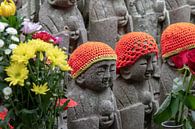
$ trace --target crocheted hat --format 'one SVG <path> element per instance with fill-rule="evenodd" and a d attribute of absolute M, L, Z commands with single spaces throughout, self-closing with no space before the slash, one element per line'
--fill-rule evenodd
<path fill-rule="evenodd" d="M 116 56 L 117 57 L 114 50 L 109 46 L 106 44 L 99 42 L 88 42 L 81 45 L 76 49 L 75 50 L 71 55 L 68 62 L 70 66 L 72 69 L 71 74 L 73 78 L 76 78 L 87 69 L 95 63 L 104 60 L 116 60 Z"/>
<path fill-rule="evenodd" d="M 177 23 L 169 25 L 164 31 L 162 34 L 161 39 L 161 46 L 162 56 L 164 59 L 176 54 L 177 54 L 182 51 L 190 49 L 195 48 L 195 25 L 191 23 L 180 22 L 182 23 Z"/>
<path fill-rule="evenodd" d="M 125 35 L 120 39 L 116 45 L 115 49 L 117 56 L 118 57 L 116 62 L 117 72 L 118 73 L 120 68 L 124 67 L 128 65 L 132 65 L 142 56 L 151 53 L 158 53 L 158 49 L 157 44 L 154 38 L 150 35 L 144 32 L 132 32 Z"/>

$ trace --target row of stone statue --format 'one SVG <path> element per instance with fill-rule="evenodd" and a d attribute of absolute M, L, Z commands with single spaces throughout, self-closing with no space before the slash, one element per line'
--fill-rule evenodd
<path fill-rule="evenodd" d="M 68 62 L 72 68 L 71 75 L 73 79 L 68 88 L 68 96 L 78 102 L 78 106 L 68 109 L 67 116 L 67 121 L 68 129 L 159 129 L 161 126 L 153 124 L 152 117 L 157 110 L 159 106 L 164 100 L 166 96 L 172 89 L 173 83 L 173 79 L 179 76 L 179 74 L 171 57 L 173 57 L 181 52 L 195 48 L 195 24 L 184 22 L 170 24 L 163 32 L 161 39 L 161 57 L 158 57 L 159 52 L 157 44 L 154 38 L 150 35 L 144 32 L 131 32 L 122 36 L 120 40 L 116 43 L 115 52 L 111 47 L 104 43 L 100 42 L 87 42 L 79 46 L 71 55 Z M 162 65 L 159 70 L 157 62 L 162 57 Z"/>
<path fill-rule="evenodd" d="M 159 38 L 164 28 L 171 23 L 180 22 L 194 22 L 194 14 L 195 0 L 130 0 L 16 0 L 18 7 L 18 13 L 21 15 L 36 21 L 38 21 L 42 24 L 44 29 L 53 34 L 59 35 L 64 37 L 64 42 L 67 43 L 63 45 L 68 48 L 70 54 L 78 46 L 84 42 L 89 41 L 99 41 L 104 42 L 114 48 L 115 44 L 122 35 L 128 32 L 139 31 L 146 32 L 150 34 L 159 42 Z"/>
<path fill-rule="evenodd" d="M 188 30 L 194 28 L 193 24 L 185 23 L 177 24 L 163 37 L 172 44 L 162 46 L 162 40 L 161 35 L 164 29 L 170 24 L 178 22 L 191 22 L 195 23 L 195 0 L 78 0 L 16 0 L 19 14 L 35 21 L 39 21 L 45 30 L 55 35 L 64 38 L 60 47 L 66 47 L 70 56 L 69 63 L 73 69 L 72 76 L 74 78 L 68 88 L 68 96 L 78 102 L 78 106 L 74 108 L 70 108 L 67 115 L 68 119 L 68 129 L 157 129 L 161 128 L 152 122 L 152 117 L 158 106 L 165 99 L 166 93 L 171 91 L 173 79 L 178 76 L 173 64 L 170 60 L 162 60 L 158 53 L 157 44 L 161 44 L 160 52 L 166 55 L 175 50 L 179 48 L 174 46 L 187 48 L 179 44 L 185 45 L 187 35 L 192 36 L 188 39 L 195 39 L 194 35 Z M 60 124 L 64 127 L 65 121 L 62 120 Z M 114 48 L 116 47 L 115 52 L 110 47 Z M 171 41 L 167 40 L 172 36 Z M 95 41 L 93 42 L 85 43 L 88 41 Z M 195 44 L 192 40 L 190 43 Z M 116 61 L 116 54 L 118 57 Z M 115 69 L 117 73 L 116 77 Z"/>

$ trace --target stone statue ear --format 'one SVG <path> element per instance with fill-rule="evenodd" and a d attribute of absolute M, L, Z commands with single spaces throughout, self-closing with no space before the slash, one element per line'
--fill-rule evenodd
<path fill-rule="evenodd" d="M 84 74 L 79 75 L 76 79 L 76 83 L 81 86 L 83 86 L 85 79 Z"/>
<path fill-rule="evenodd" d="M 130 67 L 128 66 L 126 67 L 124 67 L 120 69 L 120 73 L 121 77 L 125 79 L 126 80 L 130 79 L 132 75 L 131 72 Z"/>

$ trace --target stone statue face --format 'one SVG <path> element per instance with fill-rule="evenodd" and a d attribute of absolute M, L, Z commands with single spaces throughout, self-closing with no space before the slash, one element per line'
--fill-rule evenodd
<path fill-rule="evenodd" d="M 89 68 L 76 79 L 76 84 L 77 82 L 79 86 L 90 89 L 91 90 L 99 92 L 105 90 L 107 88 L 112 86 L 113 84 L 113 79 L 117 78 L 116 77 L 116 62 L 113 60 L 109 60 L 111 61 L 102 61 L 97 63 L 93 65 Z"/>
<path fill-rule="evenodd" d="M 121 75 L 124 79 L 131 80 L 133 80 L 129 82 L 138 81 L 138 82 L 143 81 L 149 79 L 153 74 L 155 69 L 156 61 L 155 61 L 157 57 L 153 54 L 150 54 L 143 56 L 136 61 L 133 65 L 125 67 L 120 70 Z"/>

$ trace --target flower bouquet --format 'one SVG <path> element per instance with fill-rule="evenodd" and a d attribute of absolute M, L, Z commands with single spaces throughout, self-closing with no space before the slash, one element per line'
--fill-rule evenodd
<path fill-rule="evenodd" d="M 193 123 L 191 118 L 188 113 L 189 110 L 195 110 L 195 97 L 192 92 L 192 88 L 194 83 L 195 77 L 195 49 L 190 49 L 192 50 L 187 50 L 183 51 L 176 55 L 169 58 L 171 59 L 169 59 L 174 65 L 174 67 L 178 69 L 181 73 L 181 77 L 175 78 L 173 81 L 173 85 L 171 93 L 169 94 L 158 110 L 155 114 L 154 117 L 154 121 L 159 124 L 165 121 L 168 121 L 173 124 L 174 124 L 175 129 L 177 127 L 182 127 L 186 129 L 194 129 L 195 127 Z"/>
<path fill-rule="evenodd" d="M 61 38 L 54 36 L 44 31 L 39 31 L 42 27 L 37 23 L 33 23 L 26 19 L 21 18 L 15 15 L 16 8 L 14 2 L 11 0 L 5 0 L 1 3 L 0 10 L 0 79 L 0 128 L 7 129 L 11 128 L 24 129 L 50 129 L 57 128 L 58 117 L 61 112 L 69 107 L 77 106 L 77 103 L 70 99 L 67 99 L 65 95 L 65 89 L 62 85 L 64 80 L 64 75 L 71 69 L 68 65 L 66 61 L 68 57 L 64 50 L 58 47 L 58 45 L 61 41 Z"/>

